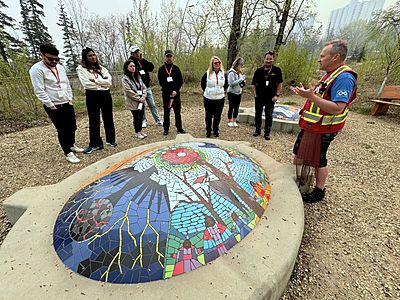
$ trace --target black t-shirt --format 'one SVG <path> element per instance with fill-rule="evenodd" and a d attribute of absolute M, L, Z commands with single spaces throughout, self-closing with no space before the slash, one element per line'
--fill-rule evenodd
<path fill-rule="evenodd" d="M 273 65 L 271 69 L 267 69 L 263 66 L 256 70 L 253 76 L 252 82 L 251 84 L 256 86 L 256 91 L 257 97 L 263 96 L 272 97 L 276 94 L 277 90 L 279 84 L 283 82 L 282 73 L 281 69 Z"/>

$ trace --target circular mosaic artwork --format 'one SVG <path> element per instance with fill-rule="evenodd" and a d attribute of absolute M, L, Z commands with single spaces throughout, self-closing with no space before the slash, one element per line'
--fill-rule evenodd
<path fill-rule="evenodd" d="M 54 229 L 54 247 L 61 260 L 72 270 L 91 279 L 115 283 L 137 283 L 164 279 L 194 270 L 212 261 L 227 252 L 244 238 L 258 223 L 268 203 L 270 195 L 270 187 L 266 173 L 261 166 L 247 156 L 233 149 L 223 148 L 207 143 L 185 143 L 158 149 L 144 156 L 128 159 L 99 175 L 89 184 L 81 189 L 68 200 L 58 217 Z"/>
<path fill-rule="evenodd" d="M 273 112 L 273 118 L 276 119 L 288 121 L 294 121 L 298 122 L 300 117 L 299 114 L 300 109 L 298 107 L 287 105 L 279 104 L 275 104 Z"/>

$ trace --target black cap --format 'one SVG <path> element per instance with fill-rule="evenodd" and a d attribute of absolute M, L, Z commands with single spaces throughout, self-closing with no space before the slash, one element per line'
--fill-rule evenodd
<path fill-rule="evenodd" d="M 166 51 L 165 49 L 164 56 L 170 55 L 173 55 L 173 51 L 169 49 L 167 49 Z"/>

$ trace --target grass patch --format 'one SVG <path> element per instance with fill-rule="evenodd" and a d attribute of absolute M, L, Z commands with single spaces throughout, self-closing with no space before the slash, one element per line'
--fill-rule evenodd
<path fill-rule="evenodd" d="M 368 106 L 357 106 L 353 107 L 353 109 L 352 110 L 358 113 L 366 115 L 370 115 L 371 113 L 371 107 L 370 105 Z"/>

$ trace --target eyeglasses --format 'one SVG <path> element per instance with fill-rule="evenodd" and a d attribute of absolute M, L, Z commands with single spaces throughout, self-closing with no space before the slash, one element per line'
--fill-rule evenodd
<path fill-rule="evenodd" d="M 50 57 L 46 55 L 44 55 L 49 61 L 53 61 L 58 62 L 60 61 L 60 58 L 58 57 Z"/>

